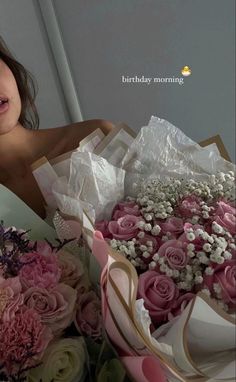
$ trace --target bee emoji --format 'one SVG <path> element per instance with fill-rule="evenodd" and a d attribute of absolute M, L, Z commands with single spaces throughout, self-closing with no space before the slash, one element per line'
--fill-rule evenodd
<path fill-rule="evenodd" d="M 191 70 L 189 66 L 184 66 L 181 71 L 182 75 L 186 77 L 191 75 Z"/>

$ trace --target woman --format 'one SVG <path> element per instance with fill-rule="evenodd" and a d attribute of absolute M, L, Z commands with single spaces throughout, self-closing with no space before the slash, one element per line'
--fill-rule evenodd
<path fill-rule="evenodd" d="M 34 211 L 44 218 L 45 216 L 44 200 L 31 171 L 31 164 L 41 157 L 46 156 L 51 159 L 59 155 L 76 148 L 81 140 L 96 129 L 99 128 L 106 134 L 111 130 L 114 125 L 108 121 L 98 119 L 75 123 L 70 125 L 56 128 L 37 130 L 39 125 L 39 119 L 34 102 L 36 93 L 33 79 L 23 66 L 14 59 L 0 36 L 0 184 L 2 184 L 11 190 L 30 206 Z"/>

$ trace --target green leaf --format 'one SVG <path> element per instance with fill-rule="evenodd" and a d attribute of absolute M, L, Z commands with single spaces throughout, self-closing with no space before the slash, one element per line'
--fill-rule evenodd
<path fill-rule="evenodd" d="M 123 382 L 125 378 L 126 373 L 121 363 L 118 359 L 113 359 L 105 362 L 99 373 L 97 378 L 97 382 Z"/>

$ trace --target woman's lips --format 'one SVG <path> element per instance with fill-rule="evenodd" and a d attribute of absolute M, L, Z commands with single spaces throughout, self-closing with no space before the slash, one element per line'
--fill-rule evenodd
<path fill-rule="evenodd" d="M 5 102 L 0 102 L 0 114 L 1 114 L 7 111 L 9 107 L 9 102 L 7 101 L 3 101 Z"/>

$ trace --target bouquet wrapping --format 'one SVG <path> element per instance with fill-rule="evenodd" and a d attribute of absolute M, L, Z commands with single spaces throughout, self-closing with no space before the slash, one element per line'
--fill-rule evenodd
<path fill-rule="evenodd" d="M 113 150 L 107 149 L 96 153 L 76 151 L 68 158 L 67 171 L 49 182 L 55 204 L 63 214 L 76 217 L 83 225 L 83 233 L 102 269 L 101 275 L 97 270 L 97 279 L 101 283 L 103 319 L 108 336 L 133 378 L 138 381 L 164 380 L 200 381 L 235 380 L 234 346 L 235 321 L 234 316 L 235 298 L 235 199 L 233 180 L 236 166 L 222 158 L 216 146 L 203 148 L 184 135 L 180 130 L 165 120 L 152 117 L 148 125 L 142 128 L 137 138 L 132 140 L 129 148 L 124 149 L 124 142 L 113 142 Z M 178 202 L 178 214 L 173 214 L 173 207 Z M 206 274 L 211 280 L 203 283 Z M 212 280 L 212 273 L 220 283 Z M 152 206 L 154 193 L 155 211 Z"/>
<path fill-rule="evenodd" d="M 86 249 L 80 237 L 82 228 L 75 221 L 63 220 L 57 213 L 55 217 L 57 232 L 38 216 L 15 195 L 1 185 L 0 196 L 1 201 L 0 208 L 0 349 L 0 380 L 8 382 L 47 382 L 58 381 L 71 382 L 96 381 L 101 382 L 105 379 L 109 381 L 111 367 L 117 373 L 116 381 L 121 382 L 125 380 L 125 370 L 103 338 L 100 294 L 91 284 L 88 274 L 86 261 Z"/>

